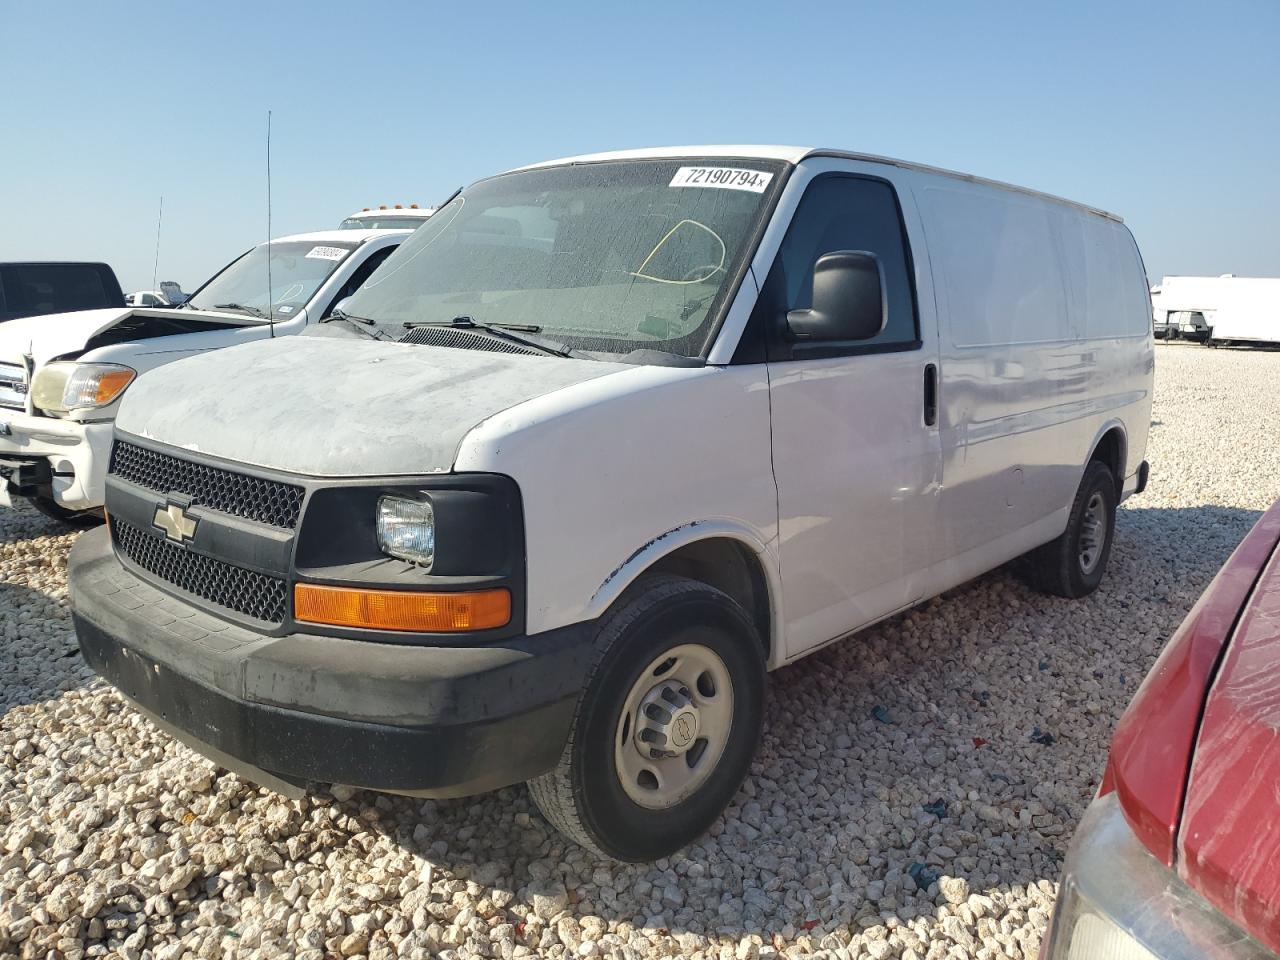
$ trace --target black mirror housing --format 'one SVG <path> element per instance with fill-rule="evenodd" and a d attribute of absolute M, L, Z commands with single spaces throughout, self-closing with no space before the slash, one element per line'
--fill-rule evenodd
<path fill-rule="evenodd" d="M 882 268 L 875 254 L 865 251 L 834 251 L 819 258 L 814 267 L 812 308 L 788 311 L 787 323 L 791 338 L 800 342 L 835 341 L 858 341 L 872 338 L 883 330 L 887 322 L 887 305 Z"/>

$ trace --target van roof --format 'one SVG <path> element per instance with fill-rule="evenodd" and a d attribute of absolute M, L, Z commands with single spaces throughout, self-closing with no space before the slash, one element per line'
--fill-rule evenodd
<path fill-rule="evenodd" d="M 728 157 L 781 160 L 795 165 L 808 157 L 834 157 L 890 165 L 1004 189 L 1067 205 L 1089 213 L 1123 223 L 1120 216 L 1101 209 L 1054 195 L 1008 183 L 922 164 L 876 155 L 835 149 L 777 145 L 692 145 L 624 150 L 582 155 L 528 165 L 522 169 L 627 159 L 668 158 L 692 156 L 713 157 Z"/>

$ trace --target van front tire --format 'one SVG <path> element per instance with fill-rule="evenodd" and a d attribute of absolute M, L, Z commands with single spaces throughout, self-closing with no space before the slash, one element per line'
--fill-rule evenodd
<path fill-rule="evenodd" d="M 1107 464 L 1095 460 L 1088 464 L 1072 505 L 1066 530 L 1056 539 L 1032 552 L 1028 557 L 1029 579 L 1037 589 L 1049 594 L 1074 599 L 1084 597 L 1096 590 L 1105 573 L 1114 537 L 1117 496 L 1117 483 Z"/>
<path fill-rule="evenodd" d="M 647 577 L 603 620 L 596 638 L 597 658 L 580 699 L 566 746 L 556 769 L 528 783 L 531 796 L 548 821 L 569 838 L 600 855 L 627 862 L 647 862 L 671 854 L 701 836 L 721 814 L 741 785 L 757 746 L 763 717 L 765 670 L 762 642 L 749 615 L 725 593 L 681 576 Z"/>

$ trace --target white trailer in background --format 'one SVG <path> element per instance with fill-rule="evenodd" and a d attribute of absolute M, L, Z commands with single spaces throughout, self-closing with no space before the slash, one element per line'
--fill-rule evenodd
<path fill-rule="evenodd" d="M 1280 278 L 1232 278 L 1232 283 L 1215 315 L 1210 334 L 1210 342 L 1214 344 L 1231 343 L 1260 343 L 1280 344 Z"/>
<path fill-rule="evenodd" d="M 1216 277 L 1166 276 L 1160 284 L 1158 296 L 1153 297 L 1155 333 L 1170 339 L 1179 337 L 1214 344 L 1226 342 L 1280 343 L 1280 278 L 1261 278 L 1239 277 L 1230 274 Z"/>

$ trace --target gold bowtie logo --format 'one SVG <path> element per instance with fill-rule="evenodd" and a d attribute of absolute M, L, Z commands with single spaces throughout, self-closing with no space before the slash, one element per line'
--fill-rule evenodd
<path fill-rule="evenodd" d="M 167 538 L 180 543 L 190 540 L 194 535 L 198 523 L 197 519 L 187 517 L 182 506 L 170 503 L 166 506 L 158 507 L 153 520 L 153 525 L 165 532 Z"/>

